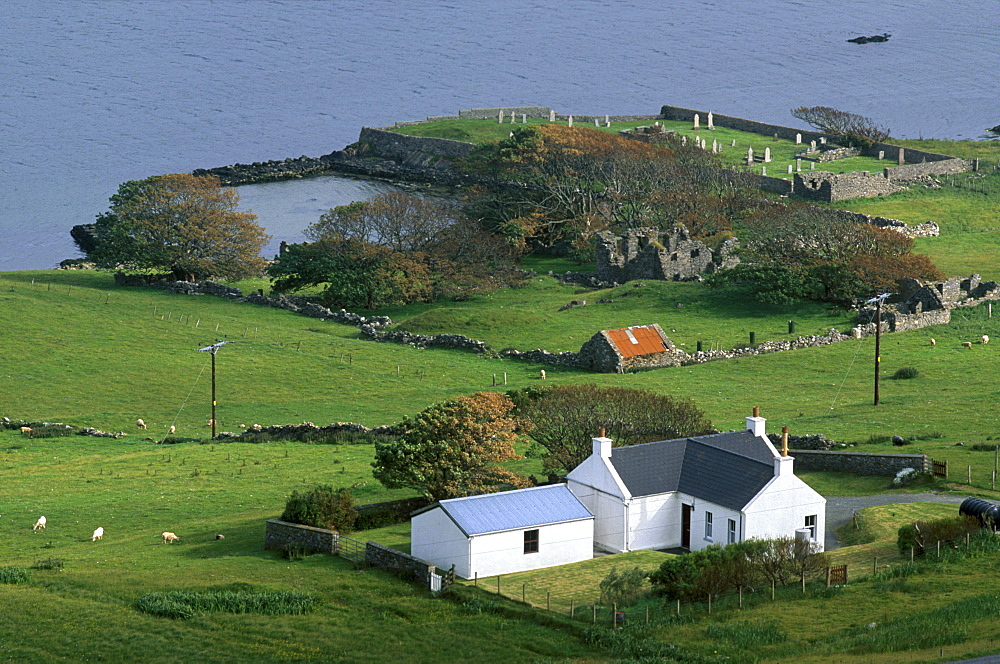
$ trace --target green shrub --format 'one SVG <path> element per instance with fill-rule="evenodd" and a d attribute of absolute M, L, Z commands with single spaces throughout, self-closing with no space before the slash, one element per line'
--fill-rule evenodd
<path fill-rule="evenodd" d="M 975 518 L 963 515 L 928 521 L 919 521 L 900 527 L 897 534 L 897 546 L 900 554 L 907 555 L 912 547 L 916 555 L 923 555 L 927 548 L 935 547 L 938 541 L 949 543 L 956 541 L 965 537 L 967 533 L 977 533 L 980 529 L 979 523 Z"/>
<path fill-rule="evenodd" d="M 29 582 L 31 576 L 29 571 L 20 567 L 8 566 L 6 567 L 0 567 L 0 584 L 6 584 L 17 585 Z"/>
<path fill-rule="evenodd" d="M 600 603 L 608 606 L 615 604 L 626 606 L 633 604 L 645 593 L 645 584 L 648 574 L 636 566 L 632 568 L 620 571 L 614 565 L 599 585 L 600 591 Z"/>
<path fill-rule="evenodd" d="M 349 490 L 344 488 L 334 489 L 328 485 L 320 485 L 302 494 L 296 491 L 287 499 L 285 509 L 280 519 L 286 521 L 314 527 L 336 530 L 342 532 L 352 532 L 358 516 L 353 507 L 353 498 Z"/>
<path fill-rule="evenodd" d="M 47 570 L 56 569 L 61 570 L 65 567 L 63 561 L 56 559 L 51 558 L 44 560 L 35 562 L 31 567 L 37 570 Z"/>
<path fill-rule="evenodd" d="M 891 379 L 898 380 L 912 379 L 919 376 L 919 371 L 913 367 L 901 367 L 892 375 Z"/>

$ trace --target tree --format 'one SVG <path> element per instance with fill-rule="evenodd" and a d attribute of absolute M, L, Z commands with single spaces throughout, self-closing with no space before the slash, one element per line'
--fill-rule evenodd
<path fill-rule="evenodd" d="M 388 488 L 412 488 L 433 500 L 437 500 L 495 489 L 501 483 L 521 487 L 528 485 L 525 478 L 496 464 L 506 461 L 520 459 L 513 446 L 517 437 L 515 430 L 525 425 L 510 415 L 514 405 L 506 395 L 492 392 L 481 392 L 431 406 L 412 418 L 406 418 L 400 425 L 404 432 L 398 439 L 375 443 L 374 477 Z"/>
<path fill-rule="evenodd" d="M 109 211 L 98 215 L 94 230 L 94 244 L 87 257 L 100 267 L 109 268 L 168 270 L 177 278 L 191 281 L 211 277 L 235 280 L 261 274 L 267 263 L 259 254 L 270 238 L 256 222 L 255 214 L 237 211 L 238 195 L 234 189 L 223 189 L 215 176 L 198 177 L 188 174 L 171 174 L 123 183 L 112 197 Z"/>
<path fill-rule="evenodd" d="M 864 145 L 871 145 L 875 143 L 883 142 L 889 138 L 889 128 L 880 125 L 870 118 L 828 107 L 816 106 L 794 108 L 790 112 L 793 116 L 806 122 L 823 132 L 840 139 L 850 145 L 857 143 Z"/>
<path fill-rule="evenodd" d="M 601 427 L 620 446 L 708 433 L 713 431 L 711 423 L 692 401 L 643 390 L 585 384 L 560 386 L 544 389 L 532 388 L 510 393 L 517 406 L 516 414 L 533 425 L 529 434 L 541 449 L 544 467 L 547 471 L 572 470 L 592 453 L 591 440 Z"/>
<path fill-rule="evenodd" d="M 349 490 L 345 488 L 335 489 L 328 485 L 318 485 L 312 489 L 301 493 L 294 491 L 288 498 L 281 519 L 285 521 L 320 528 L 332 529 L 344 532 L 351 532 L 359 514 L 354 508 L 354 500 Z"/>
<path fill-rule="evenodd" d="M 373 308 L 391 304 L 406 304 L 418 301 L 432 302 L 444 297 L 463 297 L 472 292 L 486 292 L 521 279 L 514 269 L 512 250 L 500 239 L 483 232 L 454 206 L 405 194 L 392 193 L 334 208 L 305 230 L 312 243 L 291 246 L 267 269 L 277 291 L 292 291 L 326 284 L 320 299 L 329 305 Z"/>

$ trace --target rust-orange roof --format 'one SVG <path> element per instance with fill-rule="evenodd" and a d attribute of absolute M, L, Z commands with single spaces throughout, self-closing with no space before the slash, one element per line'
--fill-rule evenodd
<path fill-rule="evenodd" d="M 612 330 L 607 330 L 607 334 L 623 358 L 627 358 L 663 352 L 667 350 L 660 336 L 653 327 L 644 325 Z"/>

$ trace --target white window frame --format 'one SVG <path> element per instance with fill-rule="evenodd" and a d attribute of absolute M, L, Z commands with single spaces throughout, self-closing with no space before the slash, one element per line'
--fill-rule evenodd
<path fill-rule="evenodd" d="M 810 529 L 811 534 L 810 537 L 811 540 L 816 541 L 817 537 L 817 515 L 806 515 L 805 518 L 805 527 Z"/>
<path fill-rule="evenodd" d="M 736 520 L 732 519 L 728 519 L 728 543 L 736 543 L 737 533 L 737 527 Z"/>
<path fill-rule="evenodd" d="M 705 514 L 705 535 L 704 539 L 707 541 L 713 541 L 713 516 L 712 512 L 706 511 Z"/>

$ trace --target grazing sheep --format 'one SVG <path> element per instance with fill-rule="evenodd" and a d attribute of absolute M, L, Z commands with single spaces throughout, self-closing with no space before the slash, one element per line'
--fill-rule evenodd
<path fill-rule="evenodd" d="M 173 425 L 171 425 L 168 430 L 168 434 L 172 435 L 175 434 L 176 430 L 176 427 Z"/>
<path fill-rule="evenodd" d="M 36 531 L 40 529 L 45 529 L 46 527 L 47 521 L 45 516 L 40 516 L 36 523 L 33 526 L 33 530 Z"/>
<path fill-rule="evenodd" d="M 136 424 L 137 428 L 145 430 L 147 426 L 142 418 L 140 418 L 136 420 Z"/>
<path fill-rule="evenodd" d="M 19 429 L 22 434 L 30 434 L 33 430 L 31 427 L 23 426 Z"/>
<path fill-rule="evenodd" d="M 175 533 L 171 532 L 163 532 L 161 536 L 161 543 L 166 544 L 176 542 L 180 539 Z"/>
<path fill-rule="evenodd" d="M 94 532 L 92 536 L 92 541 L 103 539 L 104 533 L 104 527 L 98 527 Z"/>
<path fill-rule="evenodd" d="M 543 370 L 540 370 L 540 379 L 545 380 L 546 378 L 546 372 L 543 368 Z"/>
<path fill-rule="evenodd" d="M 930 338 L 930 344 L 931 346 L 935 346 L 936 345 L 936 341 L 934 338 Z"/>
<path fill-rule="evenodd" d="M 216 534 L 215 539 L 218 540 L 224 540 L 225 538 L 226 537 L 222 534 Z"/>
<path fill-rule="evenodd" d="M 206 422 L 206 426 L 208 426 L 210 427 L 214 425 L 215 423 L 216 422 L 212 419 L 210 419 Z"/>
<path fill-rule="evenodd" d="M 984 344 L 988 344 L 989 340 L 989 336 L 984 334 L 981 338 L 981 343 Z"/>
<path fill-rule="evenodd" d="M 962 342 L 961 346 L 968 348 L 972 348 L 972 342 L 965 341 L 967 342 Z"/>

